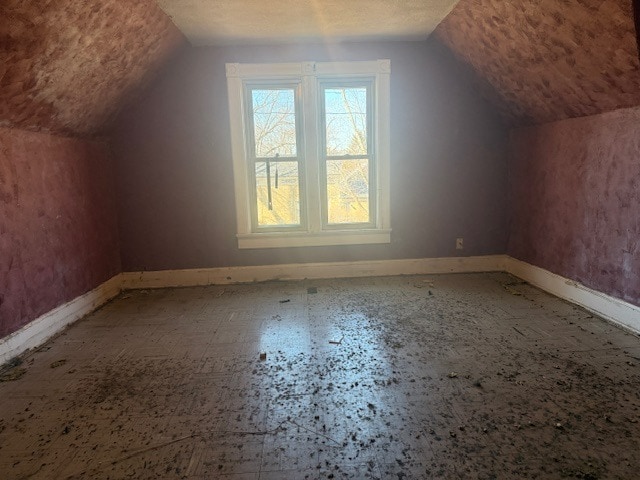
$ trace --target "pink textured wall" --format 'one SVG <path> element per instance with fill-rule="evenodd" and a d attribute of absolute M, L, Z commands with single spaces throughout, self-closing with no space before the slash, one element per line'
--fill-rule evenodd
<path fill-rule="evenodd" d="M 58 137 L 45 134 L 0 128 L 0 338 L 6 336 L 40 315 L 90 290 L 119 272 L 120 266 L 112 162 L 108 147 L 105 143 Z"/>
<path fill-rule="evenodd" d="M 465 237 L 465 255 L 504 253 L 506 246 L 506 131 L 491 107 L 478 98 L 471 73 L 436 42 L 400 42 L 368 44 L 262 46 L 189 49 L 133 108 L 121 115 L 113 137 L 117 166 L 119 213 L 123 269 L 127 271 L 305 262 L 455 256 L 455 237 Z M 392 244 L 382 245 L 246 250 L 237 249 L 225 62 L 278 62 L 316 60 L 368 60 L 382 58 L 391 59 L 391 200 Z"/>
<path fill-rule="evenodd" d="M 640 305 L 640 107 L 587 117 L 562 121 L 541 126 L 514 130 L 511 137 L 511 157 L 509 170 L 510 200 L 510 231 L 508 254 L 634 304 Z"/>
<path fill-rule="evenodd" d="M 36 131 L 61 133 L 72 136 L 91 136 L 107 130 L 120 107 L 145 86 L 167 60 L 187 44 L 185 38 L 153 0 L 1 0 L 0 5 L 0 49 L 2 56 L 0 63 L 0 126 Z"/>
<path fill-rule="evenodd" d="M 452 11 L 436 29 L 435 35 L 461 59 L 468 63 L 493 87 L 484 91 L 510 122 L 520 126 L 541 124 L 562 119 L 593 115 L 640 104 L 640 68 L 631 0 L 460 0 Z"/>

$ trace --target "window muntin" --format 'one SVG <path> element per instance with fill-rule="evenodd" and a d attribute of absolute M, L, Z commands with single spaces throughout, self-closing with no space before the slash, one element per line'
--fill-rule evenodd
<path fill-rule="evenodd" d="M 340 80 L 320 81 L 321 115 L 320 125 L 322 129 L 323 144 L 321 157 L 323 226 L 327 228 L 369 228 L 374 226 L 375 212 L 375 169 L 373 115 L 373 79 L 360 79 L 356 81 Z"/>
<path fill-rule="evenodd" d="M 248 130 L 247 135 L 247 161 L 254 164 L 249 170 L 252 174 L 250 179 L 252 187 L 251 195 L 252 199 L 251 217 L 253 231 L 264 231 L 289 230 L 303 227 L 303 178 L 302 157 L 298 154 L 300 141 L 300 109 L 299 105 L 300 89 L 299 83 L 258 84 L 246 83 L 245 88 L 245 99 Z"/>

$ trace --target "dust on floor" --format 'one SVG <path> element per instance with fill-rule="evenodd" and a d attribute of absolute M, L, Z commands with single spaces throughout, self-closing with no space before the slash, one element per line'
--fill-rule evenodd
<path fill-rule="evenodd" d="M 635 478 L 640 468 L 640 339 L 506 274 L 469 274 L 330 280 L 127 292 L 4 372 L 0 384 L 0 468 L 3 478 L 93 478 L 277 479 L 352 478 L 397 479 L 450 478 Z"/>

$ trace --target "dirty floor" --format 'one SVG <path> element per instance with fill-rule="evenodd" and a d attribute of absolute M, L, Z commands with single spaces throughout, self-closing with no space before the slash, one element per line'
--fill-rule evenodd
<path fill-rule="evenodd" d="M 640 339 L 504 273 L 350 279 L 138 291 L 125 293 L 0 374 L 0 477 L 12 479 L 117 479 L 130 478 L 241 479 L 370 478 L 375 479 L 466 478 L 491 479 L 538 478 L 637 479 L 640 466 Z"/>

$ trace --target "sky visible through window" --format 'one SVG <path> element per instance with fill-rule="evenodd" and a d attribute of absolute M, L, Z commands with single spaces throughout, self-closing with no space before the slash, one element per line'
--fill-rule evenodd
<path fill-rule="evenodd" d="M 296 134 L 295 91 L 291 89 L 253 89 L 252 93 L 255 151 L 256 157 L 273 157 L 277 155 L 281 157 L 295 157 L 297 153 Z"/>
<path fill-rule="evenodd" d="M 367 114 L 366 110 L 367 100 L 367 91 L 365 87 L 352 87 L 350 88 L 328 88 L 324 89 L 326 133 L 326 154 L 330 156 L 335 155 L 367 155 Z"/>
<path fill-rule="evenodd" d="M 254 154 L 257 161 L 255 166 L 258 227 L 294 226 L 300 224 L 300 167 L 297 161 L 284 161 L 297 155 L 295 90 L 291 88 L 253 88 L 251 92 L 253 123 Z M 337 224 L 368 223 L 370 218 L 369 205 L 369 166 L 367 133 L 367 86 L 331 87 L 323 88 L 326 177 L 323 182 L 327 199 L 327 224 Z M 335 159 L 346 155 L 359 157 L 354 159 Z"/>

